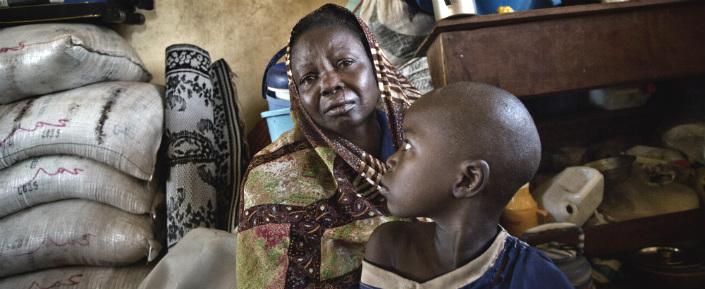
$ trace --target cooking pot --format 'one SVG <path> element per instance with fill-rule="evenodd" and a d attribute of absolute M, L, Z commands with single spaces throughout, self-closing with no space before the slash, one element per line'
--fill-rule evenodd
<path fill-rule="evenodd" d="M 658 246 L 644 248 L 640 250 L 633 256 L 632 263 L 637 277 L 641 279 L 640 282 L 644 288 L 668 288 L 691 289 L 701 289 L 705 288 L 705 252 L 701 249 L 691 249 L 675 247 Z"/>

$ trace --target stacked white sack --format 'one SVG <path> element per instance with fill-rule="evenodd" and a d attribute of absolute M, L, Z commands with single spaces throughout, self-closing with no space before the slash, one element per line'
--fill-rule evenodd
<path fill-rule="evenodd" d="M 135 288 L 150 269 L 144 264 L 157 256 L 162 245 L 154 238 L 154 225 L 149 215 L 155 200 L 156 185 L 150 182 L 154 173 L 157 152 L 162 138 L 163 120 L 162 90 L 147 82 L 150 78 L 139 58 L 127 42 L 111 30 L 87 24 L 43 24 L 0 29 L 0 105 L 0 159 L 0 255 L 0 288 L 10 288 L 71 283 L 76 288 Z M 133 265 L 123 270 L 111 266 Z M 64 266 L 98 266 L 76 268 Z"/>
<path fill-rule="evenodd" d="M 55 155 L 35 158 L 22 161 L 2 171 L 0 175 L 0 184 L 8 184 L 0 188 L 0 218 L 8 215 L 40 204 L 67 199 L 77 198 L 94 201 L 109 205 L 134 214 L 149 214 L 155 194 L 155 188 L 153 184 L 126 175 L 107 165 L 82 157 L 67 155 Z"/>
<path fill-rule="evenodd" d="M 146 82 L 151 79 L 140 58 L 129 44 L 115 32 L 104 27 L 87 24 L 36 24 L 0 29 L 0 91 L 0 104 L 5 104 L 29 97 L 70 89 L 98 82 L 109 81 L 133 81 Z"/>
<path fill-rule="evenodd" d="M 161 139 L 163 119 L 161 92 L 153 84 L 130 82 L 105 82 L 0 106 L 0 169 L 6 168 L 19 161 L 38 156 L 64 154 L 81 156 L 108 164 L 123 172 L 144 180 L 150 179 L 153 173 L 156 160 L 156 155 Z"/>
<path fill-rule="evenodd" d="M 152 225 L 149 216 L 131 214 L 96 202 L 80 200 L 64 200 L 34 207 L 0 219 L 0 260 L 0 277 L 42 269 L 66 266 L 119 266 L 133 264 L 145 258 L 153 261 L 162 246 L 153 238 Z"/>
<path fill-rule="evenodd" d="M 42 288 L 60 288 L 83 289 L 114 289 L 137 288 L 140 283 L 147 275 L 151 271 L 151 266 L 147 265 L 136 265 L 138 266 L 121 267 L 117 268 L 97 267 L 73 267 L 54 269 L 21 275 L 0 280 L 0 288 L 14 289 L 23 288 L 39 289 Z"/>

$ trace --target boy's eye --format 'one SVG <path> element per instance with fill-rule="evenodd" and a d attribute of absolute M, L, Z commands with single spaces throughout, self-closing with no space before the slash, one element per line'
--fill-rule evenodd
<path fill-rule="evenodd" d="M 409 140 L 404 140 L 404 143 L 402 149 L 405 151 L 410 150 L 412 146 L 411 145 L 408 141 Z"/>

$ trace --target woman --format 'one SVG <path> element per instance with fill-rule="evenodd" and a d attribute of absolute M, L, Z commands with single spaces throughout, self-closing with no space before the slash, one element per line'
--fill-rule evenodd
<path fill-rule="evenodd" d="M 403 143 L 401 124 L 403 112 L 420 94 L 387 61 L 364 23 L 343 7 L 327 4 L 303 18 L 293 29 L 286 58 L 295 128 L 255 155 L 246 174 L 238 213 L 237 268 L 238 288 L 303 288 L 311 286 L 337 288 L 356 287 L 359 281 L 359 271 L 364 251 L 364 244 L 376 226 L 388 220 L 380 211 L 384 201 L 377 190 L 380 174 L 384 172 L 383 161 Z"/>

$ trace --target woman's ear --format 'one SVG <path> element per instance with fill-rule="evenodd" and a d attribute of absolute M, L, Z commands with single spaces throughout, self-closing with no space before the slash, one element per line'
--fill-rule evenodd
<path fill-rule="evenodd" d="M 476 195 L 485 189 L 489 181 L 490 168 L 487 162 L 483 160 L 467 160 L 460 163 L 460 171 L 458 172 L 457 179 L 453 187 L 453 195 L 457 198 L 468 198 Z"/>

